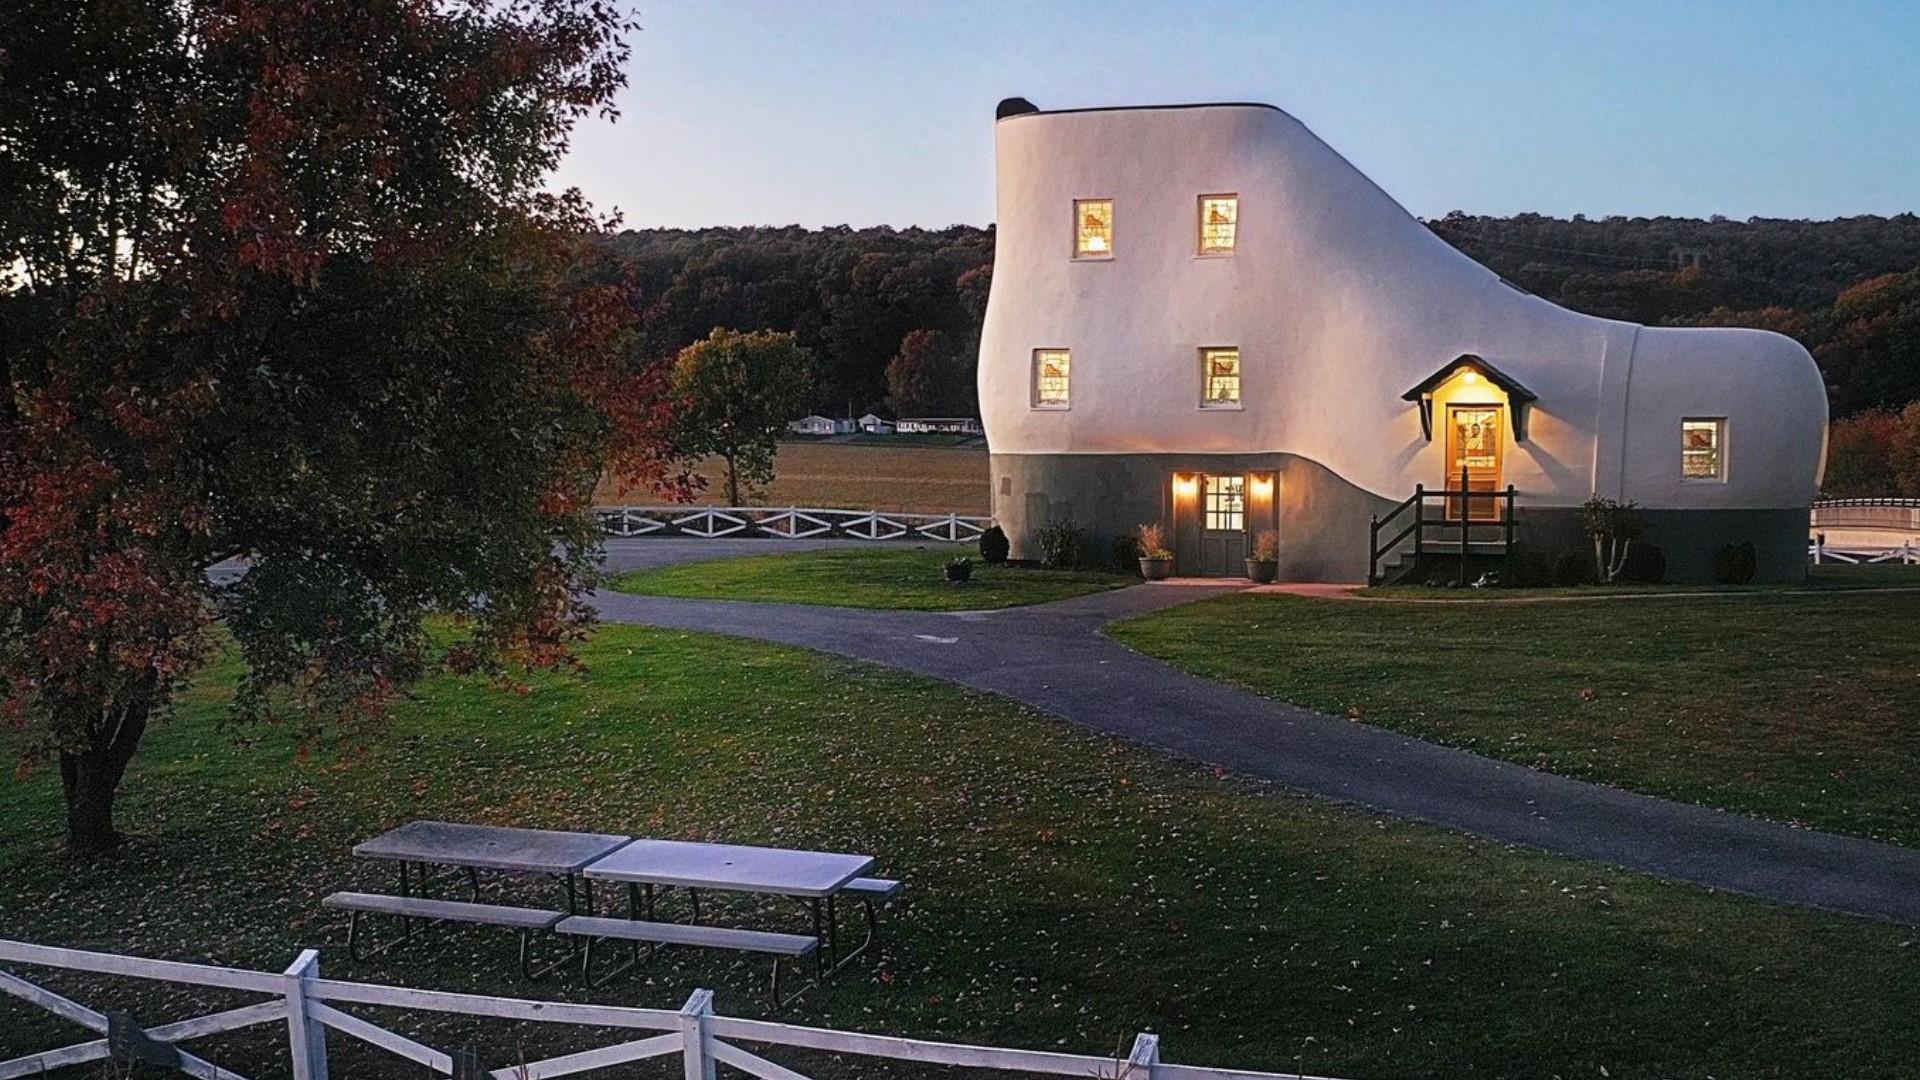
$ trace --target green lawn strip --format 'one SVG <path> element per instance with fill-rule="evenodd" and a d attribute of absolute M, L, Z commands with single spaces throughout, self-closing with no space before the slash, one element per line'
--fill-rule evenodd
<path fill-rule="evenodd" d="M 1135 583 L 1132 577 L 1091 570 L 1068 571 L 984 564 L 969 546 L 901 546 L 821 550 L 706 561 L 626 573 L 614 579 L 611 587 L 621 592 L 672 597 L 761 601 L 853 607 L 934 611 L 979 610 L 1020 606 L 1069 598 Z M 943 564 L 956 557 L 970 557 L 974 565 L 970 582 L 952 585 L 943 579 Z"/>
<path fill-rule="evenodd" d="M 1355 595 L 1368 599 L 1438 599 L 1464 601 L 1531 601 L 1543 599 L 1604 598 L 1662 595 L 1737 595 L 1785 592 L 1920 588 L 1920 567 L 1895 563 L 1867 564 L 1828 563 L 1810 568 L 1805 583 L 1756 585 L 1690 585 L 1630 583 L 1513 589 L 1491 588 L 1456 588 L 1426 585 L 1393 585 L 1355 589 Z"/>
<path fill-rule="evenodd" d="M 237 751 L 217 723 L 224 681 L 210 678 L 142 752 L 127 787 L 122 818 L 138 837 L 121 857 L 73 869 L 56 853 L 57 780 L 44 770 L 0 789 L 0 923 L 7 937 L 279 970 L 302 945 L 324 944 L 328 974 L 452 989 L 676 1007 L 694 986 L 716 986 L 723 1013 L 755 1013 L 765 964 L 679 950 L 656 958 L 643 977 L 589 993 L 573 982 L 526 985 L 511 976 L 512 936 L 485 930 L 448 934 L 357 968 L 346 963 L 340 929 L 316 904 L 334 888 L 391 886 L 388 871 L 351 860 L 350 844 L 406 819 L 438 818 L 874 852 L 909 887 L 876 952 L 782 1017 L 794 1022 L 1078 1052 L 1123 1051 L 1137 1030 L 1158 1031 L 1168 1060 L 1350 1076 L 1888 1076 L 1920 1057 L 1914 931 L 1706 892 L 1340 808 L 1106 740 L 987 696 L 820 655 L 711 636 L 606 626 L 585 651 L 589 674 L 536 678 L 526 695 L 444 678 L 424 684 L 389 735 L 350 763 L 297 756 L 281 730 Z M 435 1046 L 474 1048 L 492 1067 L 594 1044 L 587 1033 L 414 1014 L 401 1027 Z M 50 975 L 45 981 L 88 1003 L 127 1005 L 149 1021 L 187 1015 L 206 996 Z M 0 1047 L 53 1046 L 76 1032 L 18 1002 L 0 1002 Z M 210 1040 L 201 1052 L 251 1075 L 271 1072 L 278 1026 L 255 1036 Z M 346 1075 L 384 1075 L 392 1060 L 336 1037 L 333 1064 Z M 800 926 L 798 908 L 726 902 L 722 914 L 761 927 Z M 825 1077 L 877 1075 L 873 1066 L 776 1055 Z"/>
<path fill-rule="evenodd" d="M 1240 595 L 1188 605 L 1110 628 L 1118 640 L 1189 670 L 1293 703 L 1546 770 L 1706 805 L 1910 845 L 1920 843 L 1920 660 L 1911 636 L 1920 619 L 1920 592 L 1834 593 L 1624 600 L 1615 603 L 1401 604 Z"/>

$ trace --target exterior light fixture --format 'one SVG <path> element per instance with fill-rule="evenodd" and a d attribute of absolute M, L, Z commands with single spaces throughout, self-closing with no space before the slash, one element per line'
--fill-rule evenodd
<path fill-rule="evenodd" d="M 1477 372 L 1472 371 L 1468 371 L 1463 374 L 1462 379 L 1463 382 L 1470 385 L 1479 382 L 1479 376 Z"/>
<path fill-rule="evenodd" d="M 1265 497 L 1271 494 L 1274 482 L 1272 476 L 1267 474 L 1256 474 L 1252 479 L 1253 492 L 1258 496 Z"/>

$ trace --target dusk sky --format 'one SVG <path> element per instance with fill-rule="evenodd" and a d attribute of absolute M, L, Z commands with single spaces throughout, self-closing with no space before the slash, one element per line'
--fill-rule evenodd
<path fill-rule="evenodd" d="M 1304 3 L 1043 3 L 882 0 L 647 0 L 618 124 L 586 123 L 560 176 L 636 227 L 764 224 L 940 226 L 993 221 L 992 110 L 1001 97 L 1026 96 L 1042 108 L 1220 101 L 1270 102 L 1293 114 L 1419 216 L 1470 213 L 1826 217 L 1920 209 L 1920 1 L 1760 3 Z"/>

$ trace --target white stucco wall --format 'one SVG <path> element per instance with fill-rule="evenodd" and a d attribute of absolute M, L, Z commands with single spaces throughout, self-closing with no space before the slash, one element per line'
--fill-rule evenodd
<path fill-rule="evenodd" d="M 1505 475 L 1533 505 L 1575 505 L 1596 491 L 1657 508 L 1777 508 L 1805 506 L 1817 493 L 1826 415 L 1824 389 L 1809 354 L 1788 338 L 1755 330 L 1651 329 L 1576 314 L 1514 289 L 1440 240 L 1295 119 L 1265 105 L 1223 105 L 1023 114 L 998 121 L 998 226 L 993 285 L 981 346 L 980 399 L 989 445 L 998 454 L 1067 454 L 1285 452 L 1311 458 L 1372 493 L 1398 499 L 1444 472 L 1444 438 L 1423 439 L 1417 408 L 1400 394 L 1464 352 L 1482 356 L 1538 395 L 1525 444 L 1506 436 Z M 1680 417 L 1728 417 L 1727 480 L 1715 484 L 1680 479 Z M 1241 349 L 1243 409 L 1201 410 L 1198 348 L 1217 344 Z M 1221 192 L 1240 196 L 1236 254 L 1196 257 L 1196 197 Z M 1078 198 L 1112 198 L 1114 256 L 1106 261 L 1072 259 L 1072 203 Z M 1031 408 L 1031 351 L 1050 346 L 1072 350 L 1071 408 Z"/>

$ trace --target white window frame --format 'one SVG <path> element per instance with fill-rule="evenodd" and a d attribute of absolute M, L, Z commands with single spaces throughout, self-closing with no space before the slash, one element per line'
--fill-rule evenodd
<path fill-rule="evenodd" d="M 1236 411 L 1244 408 L 1245 379 L 1244 356 L 1239 346 L 1234 345 L 1201 346 L 1197 353 L 1200 382 L 1198 408 L 1209 411 Z M 1235 399 L 1231 402 L 1214 401 L 1209 395 L 1212 377 L 1210 369 L 1213 354 L 1232 352 L 1235 359 Z"/>
<path fill-rule="evenodd" d="M 1196 258 L 1231 258 L 1237 251 L 1239 218 L 1238 207 L 1239 197 L 1236 191 L 1198 195 L 1196 199 Z M 1206 217 L 1208 201 L 1231 200 L 1233 204 L 1233 220 L 1230 224 L 1232 243 L 1225 248 L 1209 247 L 1207 241 L 1208 224 Z"/>
<path fill-rule="evenodd" d="M 1032 350 L 1030 376 L 1030 409 L 1047 411 L 1064 411 L 1071 408 L 1072 392 L 1073 362 L 1072 350 L 1064 347 L 1042 347 Z M 1064 356 L 1067 362 L 1062 397 L 1059 401 L 1043 401 L 1041 388 L 1043 355 L 1056 353 Z"/>
<path fill-rule="evenodd" d="M 1116 200 L 1111 197 L 1074 198 L 1071 222 L 1070 247 L 1074 261 L 1107 261 L 1113 259 L 1117 247 L 1116 232 Z M 1083 250 L 1081 245 L 1083 213 L 1081 208 L 1091 204 L 1104 204 L 1106 208 L 1106 234 L 1107 248 L 1104 252 Z"/>
<path fill-rule="evenodd" d="M 1686 483 L 1702 484 L 1725 483 L 1728 475 L 1728 418 L 1723 416 L 1686 416 L 1681 418 L 1682 439 L 1681 448 L 1681 480 Z M 1715 431 L 1713 453 L 1715 475 L 1691 475 L 1687 467 L 1688 455 L 1693 452 L 1687 449 L 1686 438 L 1688 425 L 1711 425 Z"/>

